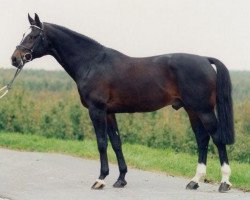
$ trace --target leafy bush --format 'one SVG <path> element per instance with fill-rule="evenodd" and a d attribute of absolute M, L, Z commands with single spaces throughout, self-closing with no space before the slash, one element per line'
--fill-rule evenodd
<path fill-rule="evenodd" d="M 4 131 L 35 134 L 63 139 L 67 139 L 82 140 L 86 138 L 91 139 L 95 139 L 93 128 L 86 109 L 82 107 L 75 85 L 65 73 L 61 71 L 53 72 L 28 70 L 22 72 L 22 74 L 18 79 L 10 93 L 0 101 L 0 131 Z M 189 122 L 186 112 L 182 109 L 178 111 L 174 111 L 171 107 L 167 107 L 156 112 L 139 114 L 116 114 L 123 142 L 130 143 L 137 143 L 149 146 L 155 148 L 171 148 L 178 152 L 186 152 L 192 154 L 197 154 L 197 147 L 194 135 Z M 250 72 L 232 72 L 234 91 L 235 125 L 236 133 L 236 144 L 228 147 L 230 158 L 238 161 L 250 163 L 250 84 Z M 0 70 L 0 84 L 4 86 L 14 73 L 14 70 Z M 217 154 L 217 151 L 211 141 L 209 148 L 210 154 Z"/>

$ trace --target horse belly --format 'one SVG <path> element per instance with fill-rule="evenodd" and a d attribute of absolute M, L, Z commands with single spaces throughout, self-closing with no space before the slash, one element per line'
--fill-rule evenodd
<path fill-rule="evenodd" d="M 121 113 L 128 112 L 126 113 L 141 112 L 149 112 L 154 111 L 171 104 L 174 100 L 176 98 L 175 95 L 171 95 L 166 89 L 158 88 L 151 87 L 149 91 L 147 90 L 141 90 L 140 92 L 136 91 L 125 92 L 122 94 L 111 99 L 108 103 L 108 112 Z"/>
<path fill-rule="evenodd" d="M 134 61 L 132 66 L 127 67 L 127 69 L 121 73 L 117 72 L 120 78 L 114 78 L 111 85 L 114 87 L 110 91 L 110 98 L 108 104 L 108 111 L 113 112 L 148 112 L 157 110 L 172 103 L 174 100 L 180 96 L 175 77 L 167 63 L 167 59 L 140 59 Z"/>

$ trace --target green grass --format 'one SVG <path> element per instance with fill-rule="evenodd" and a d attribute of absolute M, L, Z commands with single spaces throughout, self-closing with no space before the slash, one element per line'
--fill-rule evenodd
<path fill-rule="evenodd" d="M 123 149 L 127 163 L 131 167 L 145 170 L 161 172 L 171 175 L 188 177 L 192 177 L 195 172 L 197 161 L 197 156 L 183 153 L 176 153 L 171 150 L 155 149 L 140 145 L 133 144 L 124 144 Z M 10 133 L 0 133 L 0 146 L 6 148 L 18 150 L 45 152 L 54 152 L 92 159 L 98 159 L 99 157 L 97 149 L 96 141 L 88 140 L 80 141 L 66 140 L 62 140 L 51 138 L 49 139 L 41 136 L 24 134 Z M 233 161 L 230 163 L 232 171 L 231 181 L 234 187 L 239 188 L 250 191 L 250 165 L 245 163 L 240 163 Z M 207 180 L 214 182 L 219 182 L 220 178 L 220 167 L 218 158 L 212 158 L 208 158 Z M 114 154 L 109 145 L 108 155 L 109 153 L 109 161 L 116 163 L 116 159 Z"/>

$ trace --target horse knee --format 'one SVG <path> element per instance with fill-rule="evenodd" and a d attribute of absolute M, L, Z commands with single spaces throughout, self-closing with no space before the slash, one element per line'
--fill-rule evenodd
<path fill-rule="evenodd" d="M 107 150 L 107 142 L 103 140 L 99 141 L 98 142 L 98 149 L 100 153 L 105 153 Z"/>
<path fill-rule="evenodd" d="M 112 146 L 112 147 L 115 153 L 116 152 L 117 153 L 121 151 L 121 147 L 117 146 Z"/>

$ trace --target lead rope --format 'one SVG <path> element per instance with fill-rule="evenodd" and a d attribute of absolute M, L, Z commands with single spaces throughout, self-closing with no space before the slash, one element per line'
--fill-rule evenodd
<path fill-rule="evenodd" d="M 12 85 L 14 82 L 14 81 L 21 71 L 23 67 L 23 66 L 19 68 L 18 68 L 15 73 L 13 79 L 5 86 L 0 89 L 0 94 L 3 90 L 4 92 L 0 97 L 0 99 L 4 97 L 9 91 L 12 87 Z"/>

